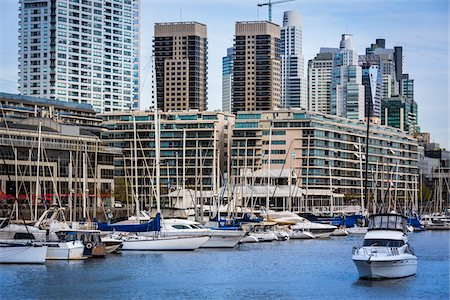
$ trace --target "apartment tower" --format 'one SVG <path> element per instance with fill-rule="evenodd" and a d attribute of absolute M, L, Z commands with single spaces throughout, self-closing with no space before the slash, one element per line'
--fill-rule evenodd
<path fill-rule="evenodd" d="M 304 58 L 302 54 L 302 27 L 301 18 L 298 12 L 294 10 L 284 12 L 283 21 L 283 26 L 281 30 L 281 106 L 284 108 L 294 107 L 292 108 L 306 108 L 307 106 L 306 79 L 304 73 Z"/>
<path fill-rule="evenodd" d="M 240 111 L 271 110 L 280 106 L 280 69 L 281 65 L 280 52 L 280 27 L 273 23 L 265 21 L 251 21 L 249 22 L 236 22 L 235 27 L 235 38 L 233 64 L 232 103 L 232 112 L 235 113 Z"/>
<path fill-rule="evenodd" d="M 338 48 L 321 48 L 319 52 L 314 59 L 308 61 L 308 109 L 311 111 L 327 114 L 331 114 L 331 110 L 330 106 L 331 102 L 331 73 L 333 65 L 333 56 L 338 52 Z"/>
<path fill-rule="evenodd" d="M 207 110 L 207 26 L 197 22 L 176 22 L 172 23 L 156 23 L 154 27 L 154 50 L 156 81 L 156 99 L 158 108 L 164 111 L 182 111 L 192 109 L 203 111 Z"/>
<path fill-rule="evenodd" d="M 71 102 L 91 104 L 97 112 L 117 111 L 139 108 L 139 18 L 140 0 L 19 0 L 19 94 Z"/>

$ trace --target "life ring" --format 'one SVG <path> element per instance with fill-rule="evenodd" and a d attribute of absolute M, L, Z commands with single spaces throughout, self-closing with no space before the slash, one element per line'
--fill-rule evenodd
<path fill-rule="evenodd" d="M 85 247 L 88 249 L 91 249 L 93 247 L 92 243 L 87 243 Z"/>

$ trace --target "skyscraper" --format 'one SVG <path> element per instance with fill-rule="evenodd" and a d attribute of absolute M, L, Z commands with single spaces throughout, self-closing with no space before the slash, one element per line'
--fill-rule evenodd
<path fill-rule="evenodd" d="M 327 114 L 331 114 L 331 73 L 333 65 L 333 56 L 340 50 L 336 48 L 321 48 L 316 57 L 308 62 L 308 109 L 312 111 Z"/>
<path fill-rule="evenodd" d="M 233 69 L 233 48 L 227 48 L 227 56 L 222 58 L 222 111 L 229 113 L 231 112 L 232 96 L 232 91 Z"/>
<path fill-rule="evenodd" d="M 54 0 L 20 0 L 19 29 L 19 90 L 20 94 L 72 102 L 92 104 L 97 112 L 124 110 L 139 108 L 139 0 L 84 0 L 76 1 Z"/>
<path fill-rule="evenodd" d="M 347 34 L 343 34 L 340 44 L 340 49 L 335 55 L 333 61 L 331 88 L 331 114 L 352 119 L 356 119 L 363 120 L 365 115 L 364 94 L 364 87 L 362 84 L 362 77 L 361 68 L 358 64 L 358 56 L 353 44 L 353 35 Z"/>
<path fill-rule="evenodd" d="M 259 110 L 271 110 L 280 106 L 280 67 L 281 63 L 280 54 L 280 30 L 279 26 L 273 23 L 265 21 L 252 21 L 250 22 L 236 22 L 235 27 L 235 39 L 233 63 L 232 106 L 232 112 Z"/>
<path fill-rule="evenodd" d="M 382 87 L 382 74 L 380 64 L 380 59 L 378 55 L 371 54 L 373 55 L 363 55 L 359 56 L 359 63 L 362 69 L 362 83 L 365 89 L 365 94 L 364 94 L 366 109 L 366 114 L 368 109 L 369 117 L 373 117 L 380 118 L 381 116 Z"/>
<path fill-rule="evenodd" d="M 306 108 L 307 106 L 306 79 L 304 73 L 304 58 L 302 54 L 302 29 L 301 18 L 297 11 L 293 10 L 284 12 L 283 22 L 283 26 L 281 29 L 281 106 L 285 108 L 293 107 L 298 108 Z"/>
<path fill-rule="evenodd" d="M 153 48 L 155 60 L 157 106 L 164 111 L 176 111 L 192 109 L 203 111 L 207 109 L 207 26 L 197 22 L 176 22 L 172 23 L 156 23 L 154 29 L 154 43 Z"/>
<path fill-rule="evenodd" d="M 377 55 L 380 60 L 380 66 L 382 74 L 382 98 L 389 98 L 398 95 L 400 92 L 400 84 L 401 78 L 402 70 L 403 66 L 402 53 L 402 47 L 394 47 L 394 49 L 385 49 L 385 39 L 376 39 L 376 44 L 371 44 L 371 48 L 366 48 L 366 55 Z"/>

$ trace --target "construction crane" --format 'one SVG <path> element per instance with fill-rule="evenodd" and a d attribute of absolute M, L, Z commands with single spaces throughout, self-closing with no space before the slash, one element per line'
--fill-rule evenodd
<path fill-rule="evenodd" d="M 258 3 L 257 6 L 260 7 L 264 6 L 268 6 L 268 9 L 269 21 L 272 22 L 272 5 L 274 4 L 278 4 L 287 2 L 296 1 L 294 0 L 286 0 L 274 1 L 268 0 L 268 2 L 262 3 Z"/>

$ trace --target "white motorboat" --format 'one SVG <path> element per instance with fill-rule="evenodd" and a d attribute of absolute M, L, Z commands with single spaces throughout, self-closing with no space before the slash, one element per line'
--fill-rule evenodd
<path fill-rule="evenodd" d="M 335 231 L 337 227 L 332 225 L 317 223 L 312 222 L 302 217 L 299 217 L 299 221 L 296 225 L 292 226 L 292 230 L 299 230 L 299 229 L 304 231 L 306 230 L 310 232 L 315 238 L 329 238 L 331 234 Z"/>
<path fill-rule="evenodd" d="M 272 228 L 278 223 L 274 222 L 262 222 L 260 223 L 247 223 L 242 225 L 242 227 L 244 231 L 248 231 L 248 236 L 251 236 L 255 238 L 260 242 L 269 242 L 276 241 L 278 240 L 277 236 Z M 252 242 L 249 238 L 245 238 L 240 241 L 244 243 L 248 241 Z"/>
<path fill-rule="evenodd" d="M 450 230 L 450 218 L 446 216 L 442 215 L 424 215 L 420 220 L 421 225 L 423 225 L 426 231 L 427 230 Z"/>
<path fill-rule="evenodd" d="M 345 236 L 349 235 L 349 233 L 347 229 L 343 227 L 341 228 L 334 229 L 336 230 L 332 232 L 331 236 Z"/>
<path fill-rule="evenodd" d="M 23 264 L 21 263 L 30 264 L 41 264 L 45 263 L 46 256 L 48 247 L 34 244 L 8 243 L 0 243 L 0 263 L 6 263 Z"/>
<path fill-rule="evenodd" d="M 48 247 L 46 259 L 51 260 L 80 260 L 88 257 L 83 256 L 84 246 L 82 242 L 78 240 L 72 241 L 47 242 L 37 243 Z"/>
<path fill-rule="evenodd" d="M 240 241 L 240 243 L 258 243 L 259 241 L 257 237 L 251 235 L 247 235 L 243 237 Z"/>
<path fill-rule="evenodd" d="M 352 235 L 365 235 L 368 231 L 368 227 L 358 226 L 354 225 L 356 226 L 347 228 L 347 232 Z"/>
<path fill-rule="evenodd" d="M 309 230 L 302 228 L 300 227 L 302 226 L 298 226 L 295 228 L 290 230 L 289 233 L 290 239 L 314 239 L 315 237 Z"/>
<path fill-rule="evenodd" d="M 186 237 L 153 237 L 134 235 L 123 238 L 123 245 L 122 250 L 125 251 L 129 250 L 140 251 L 189 251 L 195 250 L 199 248 L 207 242 L 211 238 L 208 236 L 202 236 L 194 237 L 196 236 Z"/>
<path fill-rule="evenodd" d="M 369 217 L 369 224 L 368 231 L 364 238 L 363 246 L 359 248 L 354 248 L 352 258 L 357 268 L 361 278 L 377 279 L 390 278 L 400 278 L 415 275 L 417 270 L 417 258 L 414 254 L 412 249 L 408 243 L 408 239 L 406 225 L 406 217 L 396 214 L 377 214 Z"/>
<path fill-rule="evenodd" d="M 210 236 L 210 239 L 200 248 L 234 248 L 245 235 L 246 232 L 239 230 L 226 230 L 214 229 L 202 226 L 200 223 L 185 219 L 161 219 L 161 229 L 160 231 L 162 236 Z M 145 233 L 140 234 L 145 236 Z"/>

